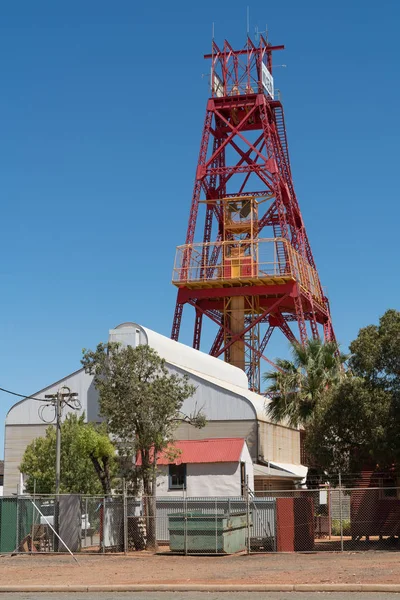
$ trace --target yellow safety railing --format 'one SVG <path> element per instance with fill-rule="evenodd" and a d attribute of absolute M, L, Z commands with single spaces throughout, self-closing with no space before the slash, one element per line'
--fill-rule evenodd
<path fill-rule="evenodd" d="M 314 298 L 322 300 L 319 279 L 316 271 L 309 264 L 307 260 L 294 250 L 287 240 L 280 238 L 261 239 L 252 240 L 239 240 L 219 242 L 200 243 L 178 246 L 177 248 L 173 273 L 173 283 L 177 285 L 194 284 L 200 286 L 210 286 L 215 285 L 219 282 L 241 282 L 261 280 L 266 284 L 275 282 L 279 279 L 284 280 L 295 279 L 307 293 L 311 293 Z"/>

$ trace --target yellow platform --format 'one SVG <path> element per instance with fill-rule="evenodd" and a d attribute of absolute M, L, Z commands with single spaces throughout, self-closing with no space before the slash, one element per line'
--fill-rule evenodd
<path fill-rule="evenodd" d="M 227 287 L 263 286 L 283 285 L 295 281 L 295 277 L 291 275 L 285 275 L 281 276 L 273 275 L 275 276 L 257 277 L 241 277 L 222 279 L 224 278 L 215 279 L 181 280 L 180 281 L 174 280 L 172 283 L 177 287 L 185 287 L 189 289 L 205 289 Z"/>

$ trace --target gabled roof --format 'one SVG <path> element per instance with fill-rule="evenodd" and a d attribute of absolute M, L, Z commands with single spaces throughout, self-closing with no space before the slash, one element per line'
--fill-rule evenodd
<path fill-rule="evenodd" d="M 180 464 L 219 463 L 232 462 L 239 462 L 245 442 L 245 438 L 212 438 L 214 439 L 192 440 L 184 440 L 176 441 L 164 452 L 157 458 L 157 465 Z M 174 458 L 170 456 L 176 448 L 178 455 Z M 140 455 L 137 461 L 138 466 L 142 463 Z"/>

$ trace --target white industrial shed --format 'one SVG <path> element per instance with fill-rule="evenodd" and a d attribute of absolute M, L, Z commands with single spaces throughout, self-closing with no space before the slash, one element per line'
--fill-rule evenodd
<path fill-rule="evenodd" d="M 109 331 L 109 340 L 132 346 L 148 344 L 164 358 L 169 371 L 188 375 L 190 380 L 196 387 L 196 393 L 184 403 L 182 410 L 188 415 L 200 407 L 206 415 L 207 423 L 203 429 L 196 429 L 186 423 L 180 425 L 175 435 L 178 440 L 221 438 L 245 438 L 253 461 L 261 466 L 255 476 L 255 489 L 286 489 L 295 485 L 306 475 L 307 469 L 300 464 L 300 436 L 298 430 L 271 423 L 266 414 L 264 397 L 248 390 L 246 376 L 243 371 L 220 360 L 170 339 L 135 323 L 127 322 Z M 19 465 L 26 447 L 34 438 L 43 435 L 47 426 L 39 416 L 40 403 L 36 399 L 55 392 L 64 384 L 78 393 L 82 408 L 88 421 L 98 421 L 98 398 L 92 377 L 81 369 L 14 405 L 7 414 L 5 426 L 5 450 L 4 495 L 16 493 L 21 483 Z M 51 408 L 44 410 L 44 415 L 48 420 L 52 417 Z M 69 414 L 66 408 L 64 415 Z"/>

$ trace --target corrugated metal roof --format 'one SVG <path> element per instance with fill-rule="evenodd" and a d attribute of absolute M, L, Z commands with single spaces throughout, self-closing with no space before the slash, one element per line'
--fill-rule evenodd
<path fill-rule="evenodd" d="M 245 438 L 214 438 L 216 439 L 193 440 L 182 440 L 174 442 L 167 451 L 157 458 L 157 465 L 180 464 L 212 463 L 235 462 L 239 462 L 245 441 Z M 170 460 L 170 456 L 169 451 L 173 450 L 178 449 L 179 455 L 174 459 Z M 139 457 L 136 464 L 141 465 L 141 458 Z"/>
<path fill-rule="evenodd" d="M 193 370 L 200 374 L 206 374 L 220 380 L 220 384 L 224 382 L 232 383 L 238 387 L 244 389 L 248 389 L 248 382 L 247 377 L 244 371 L 219 359 L 164 336 L 147 328 L 132 322 L 127 322 L 119 325 L 109 332 L 110 339 L 134 346 L 137 345 L 135 336 L 137 331 L 143 331 L 146 337 L 148 345 L 155 349 L 161 357 L 165 359 L 168 363 L 175 364 L 184 369 L 188 368 Z M 145 343 L 141 341 L 138 343 Z"/>
<path fill-rule="evenodd" d="M 270 461 L 270 465 L 273 467 L 297 476 L 300 478 L 305 479 L 307 476 L 308 471 L 308 467 L 303 465 L 297 465 L 289 463 L 279 463 L 274 461 Z"/>
<path fill-rule="evenodd" d="M 271 462 L 271 466 L 266 466 L 258 464 L 254 464 L 253 468 L 254 470 L 254 477 L 261 478 L 283 478 L 287 479 L 296 480 L 303 479 L 303 476 L 299 475 L 299 474 L 278 468 L 273 467 Z"/>

